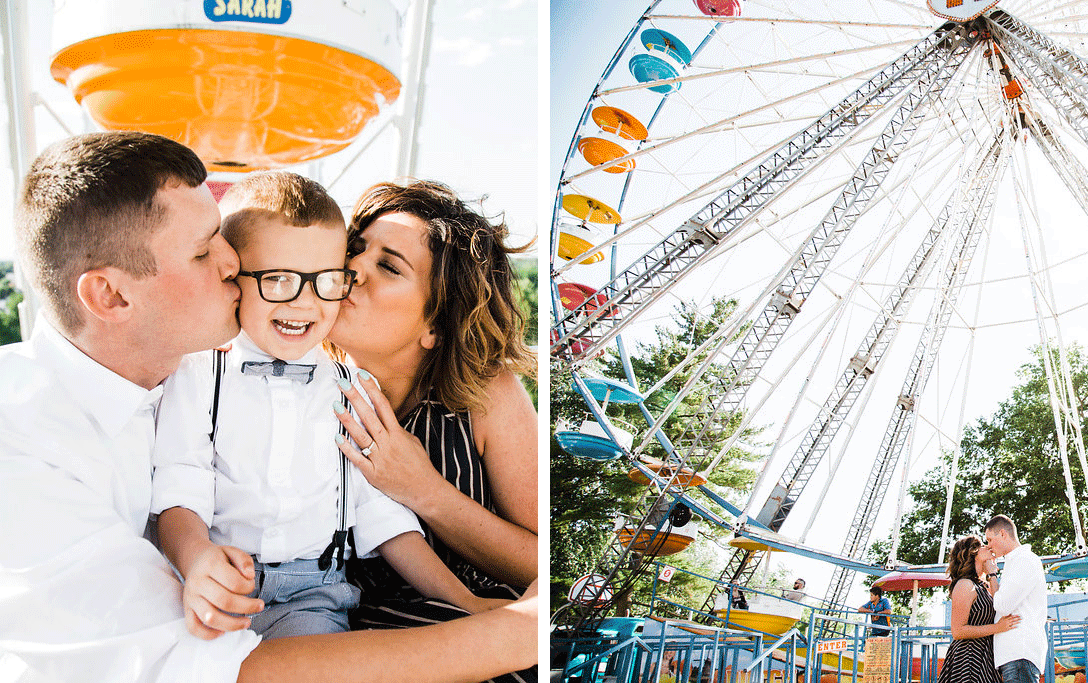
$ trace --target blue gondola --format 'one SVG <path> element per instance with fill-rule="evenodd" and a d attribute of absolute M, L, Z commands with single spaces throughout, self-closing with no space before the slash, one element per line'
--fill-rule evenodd
<path fill-rule="evenodd" d="M 648 29 L 641 34 L 641 42 L 648 51 L 658 51 L 663 52 L 685 66 L 689 65 L 692 58 L 691 52 L 679 38 L 667 32 L 657 29 Z"/>
<path fill-rule="evenodd" d="M 644 402 L 644 397 L 628 384 L 618 380 L 600 377 L 583 378 L 585 383 L 596 400 L 619 404 L 634 404 Z"/>
<path fill-rule="evenodd" d="M 1088 557 L 1079 557 L 1061 561 L 1052 564 L 1047 567 L 1047 572 L 1052 575 L 1061 579 L 1088 578 Z"/>
<path fill-rule="evenodd" d="M 632 435 L 612 425 L 612 430 L 615 436 L 624 443 L 620 444 L 606 436 L 605 430 L 594 420 L 585 420 L 578 431 L 568 430 L 556 430 L 555 435 L 556 439 L 563 450 L 574 456 L 599 461 L 608 461 L 620 458 L 630 448 L 632 441 Z"/>
<path fill-rule="evenodd" d="M 633 76 L 641 83 L 650 82 L 678 77 L 678 71 L 661 58 L 646 54 L 637 54 L 629 61 L 629 68 Z M 678 81 L 674 83 L 666 83 L 650 87 L 650 90 L 663 94 L 678 90 L 681 85 Z"/>

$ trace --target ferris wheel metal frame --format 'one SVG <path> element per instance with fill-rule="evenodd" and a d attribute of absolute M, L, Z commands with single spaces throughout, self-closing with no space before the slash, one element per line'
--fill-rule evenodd
<path fill-rule="evenodd" d="M 647 471 L 648 483 L 631 516 L 638 523 L 615 535 L 594 569 L 612 599 L 594 598 L 569 610 L 576 628 L 591 627 L 649 565 L 645 539 L 671 533 L 670 512 L 681 502 L 736 533 L 801 548 L 777 533 L 856 405 L 865 404 L 868 388 L 917 293 L 928 285 L 936 290 L 917 341 L 841 551 L 824 556 L 838 566 L 825 600 L 840 604 L 867 545 L 882 497 L 912 440 L 916 411 L 951 319 L 962 314 L 957 305 L 979 244 L 992 223 L 997 188 L 1026 141 L 1033 140 L 1082 211 L 1088 208 L 1088 197 L 1075 145 L 1088 145 L 1088 61 L 998 5 L 970 21 L 940 23 L 906 46 L 907 23 L 865 18 L 850 22 L 770 10 L 772 3 L 748 2 L 749 14 L 714 17 L 675 13 L 661 0 L 650 5 L 616 52 L 589 100 L 568 151 L 554 207 L 552 229 L 553 371 L 569 372 L 606 437 L 619 442 L 606 413 L 611 393 L 587 385 L 582 370 L 613 341 L 635 395 L 641 395 L 621 336 L 668 297 L 684 275 L 696 271 L 771 224 L 820 204 L 823 217 L 814 228 L 797 231 L 781 265 L 745 311 L 696 352 L 710 354 L 660 416 L 639 405 L 649 428 L 639 444 L 617 449 L 638 468 L 648 444 L 660 443 L 669 466 Z M 951 139 L 961 156 L 941 172 L 955 176 L 940 211 L 933 211 L 917 247 L 871 310 L 874 319 L 853 353 L 845 352 L 840 374 L 761 507 L 754 495 L 744 509 L 691 482 L 691 472 L 710 472 L 733 446 L 761 403 L 736 419 L 744 399 L 828 270 L 857 220 L 912 185 Z M 895 47 L 903 50 L 876 64 L 858 64 L 843 77 L 828 67 L 822 84 L 787 94 L 773 93 L 743 111 L 717 112 L 656 137 L 655 126 L 693 83 L 740 72 L 785 70 L 800 85 L 815 67 L 838 59 L 885 54 Z M 1066 453 L 1075 448 L 1084 471 L 1088 471 L 1057 317 L 1045 313 L 1054 307 L 1044 252 L 1025 234 L 1023 246 L 1041 341 L 1057 335 L 1060 358 L 1046 365 L 1076 539 L 1072 556 L 1085 556 L 1085 544 Z M 769 58 L 749 64 L 700 63 L 701 55 L 730 27 L 769 24 L 833 27 L 845 36 L 865 30 L 899 32 L 881 46 L 820 44 L 817 52 L 790 59 Z M 666 175 L 678 186 L 652 207 L 640 206 L 628 217 L 625 204 L 662 150 L 697 140 L 738 136 L 738 124 L 753 131 L 767 123 L 754 119 L 767 110 L 801 130 L 761 149 L 759 141 L 708 167 L 688 185 L 679 182 L 685 161 Z M 708 618 L 721 589 L 750 580 L 762 551 L 737 548 L 698 613 Z M 665 435 L 661 426 L 684 397 L 698 386 L 710 392 L 675 442 Z M 1068 39 L 1087 14 L 1064 2 L 1042 23 L 1053 33 Z M 569 295 L 579 269 L 606 252 L 609 271 L 599 286 L 578 285 L 573 302 Z M 644 122 L 613 103 L 628 92 L 660 92 Z M 576 190 L 604 172 L 624 179 L 611 183 L 615 204 Z M 776 200 L 807 182 L 811 198 L 775 215 Z M 689 44 L 668 31 L 675 25 L 703 22 L 710 28 Z M 786 112 L 796 96 L 826 103 L 822 113 Z M 852 170 L 819 184 L 820 168 L 845 159 Z M 642 230 L 644 248 L 621 257 L 619 248 Z M 818 345 L 821 329 L 836 317 L 833 309 L 808 340 Z M 697 488 L 722 510 L 715 510 L 689 494 Z M 893 173 L 900 158 L 908 158 L 913 171 Z M 590 223 L 616 226 L 611 234 L 590 230 Z M 907 2 L 867 3 L 902 10 Z M 626 56 L 635 84 L 619 69 Z M 772 474 L 765 466 L 756 489 Z"/>

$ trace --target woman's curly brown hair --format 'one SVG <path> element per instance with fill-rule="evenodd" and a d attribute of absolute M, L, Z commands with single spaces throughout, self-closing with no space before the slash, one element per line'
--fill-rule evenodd
<path fill-rule="evenodd" d="M 427 353 L 416 376 L 416 390 L 433 389 L 444 406 L 458 412 L 482 408 L 489 380 L 506 369 L 521 375 L 535 375 L 536 357 L 523 340 L 525 320 L 515 301 L 509 255 L 525 251 L 528 247 L 512 248 L 503 244 L 509 233 L 503 220 L 493 223 L 462 201 L 450 187 L 435 181 L 417 180 L 404 184 L 380 183 L 367 190 L 355 204 L 348 232 L 348 260 L 363 250 L 358 238 L 367 227 L 382 215 L 399 212 L 413 215 L 426 223 L 432 260 L 429 297 L 423 313 L 436 332 L 437 342 Z"/>
<path fill-rule="evenodd" d="M 959 579 L 966 578 L 976 583 L 980 578 L 976 572 L 975 561 L 977 555 L 982 546 L 981 540 L 974 536 L 967 536 L 958 540 L 950 551 L 948 567 L 946 571 L 951 580 L 949 591 L 953 588 Z"/>

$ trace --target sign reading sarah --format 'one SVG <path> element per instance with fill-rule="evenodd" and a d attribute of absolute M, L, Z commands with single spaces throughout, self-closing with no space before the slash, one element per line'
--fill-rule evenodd
<path fill-rule="evenodd" d="M 997 5 L 1000 0 L 927 0 L 928 7 L 932 13 L 939 17 L 957 22 L 965 22 L 976 18 Z"/>
<path fill-rule="evenodd" d="M 291 16 L 291 0 L 204 0 L 204 12 L 208 19 L 216 22 L 229 21 L 235 21 L 259 23 L 284 24 Z"/>

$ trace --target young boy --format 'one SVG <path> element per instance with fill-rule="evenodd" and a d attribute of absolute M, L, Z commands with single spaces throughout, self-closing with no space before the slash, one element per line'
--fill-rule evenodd
<path fill-rule="evenodd" d="M 887 598 L 883 598 L 883 589 L 878 586 L 871 586 L 870 591 L 870 600 L 858 609 L 861 613 L 870 613 L 870 618 L 873 625 L 870 635 L 874 637 L 882 637 L 887 636 L 891 631 L 887 628 L 877 628 L 878 626 L 889 627 L 890 623 L 888 616 L 891 612 L 891 605 Z"/>
<path fill-rule="evenodd" d="M 346 368 L 331 361 L 319 347 L 335 321 L 341 301 L 351 290 L 356 273 L 344 268 L 346 228 L 340 209 L 319 184 L 289 172 L 254 173 L 233 186 L 221 200 L 223 235 L 239 254 L 241 299 L 238 314 L 242 331 L 226 353 L 213 351 L 187 357 L 165 384 L 155 442 L 152 512 L 157 514 L 161 547 L 185 580 L 183 599 L 189 631 L 202 638 L 213 638 L 225 631 L 249 627 L 268 638 L 348 631 L 348 610 L 358 605 L 359 590 L 345 581 L 343 560 L 349 528 L 360 557 L 376 550 L 423 595 L 438 598 L 474 613 L 509 602 L 478 598 L 460 583 L 426 543 L 414 514 L 370 486 L 360 472 L 341 457 L 334 440 L 340 429 L 332 409 L 351 380 Z M 243 616 L 263 607 L 251 620 Z"/>

